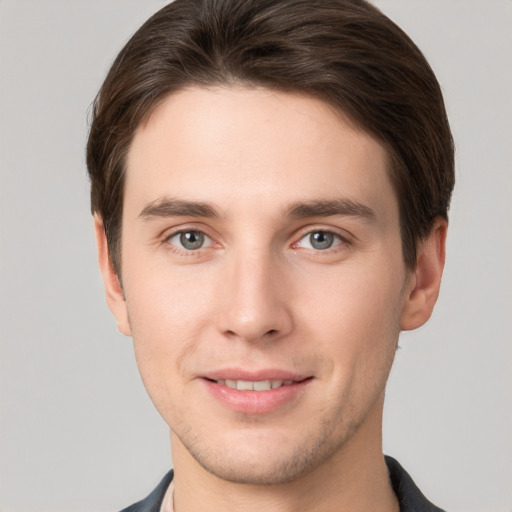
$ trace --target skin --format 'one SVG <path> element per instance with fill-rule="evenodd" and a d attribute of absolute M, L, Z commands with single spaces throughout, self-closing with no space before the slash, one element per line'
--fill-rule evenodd
<path fill-rule="evenodd" d="M 122 333 L 133 337 L 137 361 L 146 389 L 170 429 L 175 474 L 175 507 L 178 512 L 228 510 L 398 510 L 382 455 L 381 430 L 385 384 L 393 361 L 400 329 L 414 329 L 428 320 L 437 297 L 444 261 L 446 222 L 438 218 L 429 237 L 419 245 L 416 271 L 407 271 L 402 256 L 397 199 L 389 178 L 387 155 L 381 144 L 319 100 L 262 89 L 232 88 L 189 88 L 167 98 L 137 130 L 128 155 L 122 235 L 122 280 L 112 270 L 100 217 L 94 221 L 107 300 Z M 279 369 L 308 378 L 299 391 L 282 405 L 266 412 L 245 412 L 229 408 L 209 391 L 205 376 L 228 368 L 248 372 Z M 196 250 L 182 245 L 184 232 L 205 239 Z M 333 241 L 330 247 L 318 248 L 310 234 Z M 328 202 L 330 209 L 303 208 Z"/>

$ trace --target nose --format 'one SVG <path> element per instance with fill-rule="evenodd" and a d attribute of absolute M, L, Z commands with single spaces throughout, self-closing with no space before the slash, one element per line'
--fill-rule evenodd
<path fill-rule="evenodd" d="M 286 336 L 292 331 L 293 321 L 289 302 L 287 300 L 286 279 L 282 267 L 272 259 L 271 254 L 249 255 L 243 254 L 236 256 L 226 265 L 226 271 L 223 275 L 219 304 L 218 327 L 222 334 L 227 337 L 253 343 L 256 342 L 275 341 Z"/>

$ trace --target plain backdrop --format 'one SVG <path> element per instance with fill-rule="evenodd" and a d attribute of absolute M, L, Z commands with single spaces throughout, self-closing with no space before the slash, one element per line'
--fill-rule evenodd
<path fill-rule="evenodd" d="M 136 28 L 165 2 L 161 0 L 0 0 L 0 399 L 0 511 L 5 512 L 113 512 L 146 495 L 171 465 L 167 428 L 147 398 L 136 369 L 130 340 L 119 335 L 106 306 L 96 262 L 84 159 L 88 109 L 113 58 Z M 379 0 L 375 3 L 410 34 L 427 56 L 442 85 L 457 147 L 457 185 L 452 205 L 447 264 L 438 306 L 428 326 L 403 336 L 388 388 L 384 430 L 384 451 L 399 459 L 431 500 L 452 512 L 512 512 L 512 111 L 512 1 L 506 0 Z"/>

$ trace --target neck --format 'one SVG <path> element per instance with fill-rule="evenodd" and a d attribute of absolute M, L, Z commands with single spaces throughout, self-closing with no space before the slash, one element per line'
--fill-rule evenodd
<path fill-rule="evenodd" d="M 388 472 L 382 452 L 381 430 L 383 397 L 361 426 L 343 446 L 342 448 L 320 466 L 294 481 L 277 485 L 256 485 L 235 483 L 221 479 L 205 470 L 191 455 L 175 435 L 171 431 L 171 441 L 175 473 L 174 512 L 223 512 L 227 510 L 236 510 L 240 512 L 254 512 L 264 510 L 268 512 L 304 512 L 313 510 L 317 512 L 330 512 L 336 510 L 349 510 L 353 512 L 361 512 L 369 510 L 376 512 L 398 512 L 399 507 L 390 483 Z"/>

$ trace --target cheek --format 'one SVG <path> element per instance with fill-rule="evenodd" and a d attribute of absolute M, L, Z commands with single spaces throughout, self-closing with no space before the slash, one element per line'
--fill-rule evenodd
<path fill-rule="evenodd" d="M 201 266 L 187 265 L 180 266 L 172 265 L 163 257 L 153 264 L 145 262 L 137 266 L 137 261 L 127 265 L 126 272 L 126 293 L 128 300 L 128 309 L 132 327 L 144 337 L 149 333 L 153 334 L 155 342 L 163 336 L 169 336 L 174 339 L 179 339 L 187 332 L 201 325 L 201 319 L 211 307 L 214 288 L 211 271 Z"/>
<path fill-rule="evenodd" d="M 368 265 L 363 268 L 348 265 L 338 271 L 324 271 L 316 274 L 310 273 L 299 288 L 308 292 L 302 291 L 299 296 L 303 299 L 300 308 L 305 312 L 310 312 L 312 317 L 318 317 L 318 323 L 327 326 L 332 324 L 333 328 L 341 333 L 348 330 L 363 331 L 374 328 L 381 329 L 385 326 L 391 327 L 398 323 L 402 299 L 402 285 L 404 278 L 400 268 L 381 265 Z"/>
<path fill-rule="evenodd" d="M 347 379 L 356 378 L 359 373 L 365 379 L 381 373 L 389 367 L 394 355 L 399 333 L 400 312 L 402 305 L 402 290 L 403 274 L 401 268 L 382 265 L 367 265 L 364 269 L 353 267 L 337 274 L 332 273 L 328 279 L 320 279 L 324 284 L 321 288 L 305 282 L 308 289 L 316 292 L 302 295 L 304 301 L 299 309 L 308 317 L 309 330 L 319 344 L 319 350 L 330 355 L 335 363 L 333 367 L 339 374 L 339 378 Z"/>
<path fill-rule="evenodd" d="M 199 342 L 211 316 L 214 302 L 211 298 L 213 290 L 208 288 L 202 276 L 185 271 L 170 271 L 170 267 L 165 268 L 130 267 L 126 266 L 126 291 L 128 314 L 133 336 L 135 354 L 140 373 L 147 389 L 154 401 L 181 379 L 187 378 L 182 361 L 187 360 L 198 348 Z M 129 273 L 132 268 L 138 271 Z"/>

